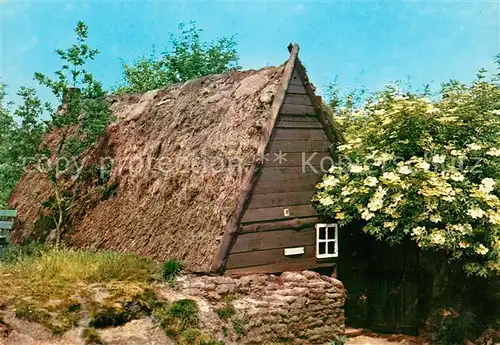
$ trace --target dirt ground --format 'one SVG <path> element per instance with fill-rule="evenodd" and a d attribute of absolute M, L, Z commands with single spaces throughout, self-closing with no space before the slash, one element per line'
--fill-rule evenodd
<path fill-rule="evenodd" d="M 362 335 L 349 339 L 346 343 L 346 345 L 399 345 L 422 345 L 426 344 L 417 339 L 412 337 L 393 335 L 393 336 L 366 335 Z"/>

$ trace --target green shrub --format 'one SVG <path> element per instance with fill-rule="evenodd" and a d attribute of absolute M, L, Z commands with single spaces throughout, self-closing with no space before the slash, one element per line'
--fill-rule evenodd
<path fill-rule="evenodd" d="M 165 261 L 162 267 L 163 277 L 166 280 L 172 280 L 175 276 L 179 274 L 183 267 L 183 262 L 179 260 L 173 259 Z"/>
<path fill-rule="evenodd" d="M 235 310 L 233 305 L 229 302 L 227 302 L 225 306 L 221 308 L 215 309 L 215 311 L 222 320 L 227 320 L 231 318 L 235 313 Z"/>
<path fill-rule="evenodd" d="M 187 329 L 181 333 L 181 344 L 196 344 L 196 343 L 203 333 L 198 329 L 189 328 Z"/>
<path fill-rule="evenodd" d="M 341 335 L 336 335 L 329 343 L 328 345 L 343 345 L 347 342 L 348 338 L 347 336 Z"/>
<path fill-rule="evenodd" d="M 239 319 L 233 319 L 232 322 L 233 329 L 237 335 L 241 336 L 245 335 L 244 323 L 243 320 Z"/>
<path fill-rule="evenodd" d="M 85 328 L 82 333 L 82 337 L 85 342 L 86 345 L 105 345 L 105 344 L 102 340 L 98 332 L 93 328 Z"/>
<path fill-rule="evenodd" d="M 60 335 L 64 333 L 76 325 L 81 318 L 81 306 L 78 302 L 70 301 L 63 302 L 65 306 L 54 306 L 55 310 L 50 310 L 47 308 L 43 308 L 25 300 L 22 300 L 15 305 L 15 316 L 26 321 L 39 323 L 49 329 L 53 334 Z"/>
<path fill-rule="evenodd" d="M 470 311 L 462 311 L 460 314 L 446 317 L 445 319 L 432 336 L 434 345 L 460 345 L 464 344 L 464 340 L 474 331 L 476 316 Z"/>
<path fill-rule="evenodd" d="M 198 327 L 198 307 L 195 301 L 190 299 L 182 299 L 172 303 L 172 305 L 169 311 L 169 315 L 174 318 L 177 318 L 180 322 L 181 330 L 184 330 L 189 327 Z"/>
<path fill-rule="evenodd" d="M 5 247 L 0 251 L 0 263 L 5 264 L 13 264 L 21 261 L 31 257 L 35 258 L 39 257 L 49 249 L 45 246 L 38 243 L 31 243 L 26 245 L 16 245 L 12 244 Z"/>

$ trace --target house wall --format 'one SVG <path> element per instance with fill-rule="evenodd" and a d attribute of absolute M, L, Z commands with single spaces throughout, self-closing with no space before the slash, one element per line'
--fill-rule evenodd
<path fill-rule="evenodd" d="M 260 274 L 237 277 L 217 276 L 178 276 L 175 281 L 179 293 L 183 294 L 182 298 L 195 299 L 200 307 L 200 322 L 203 329 L 219 334 L 225 327 L 227 335 L 219 337 L 227 344 L 325 344 L 344 333 L 344 315 L 343 308 L 346 292 L 341 282 L 333 278 L 309 271 L 286 272 L 278 276 Z M 229 308 L 234 309 L 234 314 L 225 320 L 215 315 L 214 311 Z M 242 329 L 235 335 L 234 325 L 238 323 Z"/>
<path fill-rule="evenodd" d="M 237 236 L 231 248 L 226 264 L 226 274 L 273 273 L 291 270 L 298 270 L 332 266 L 332 260 L 320 261 L 315 258 L 315 232 L 314 225 L 320 221 L 317 213 L 311 203 L 311 199 L 315 193 L 315 185 L 320 182 L 323 174 L 331 166 L 331 159 L 328 151 L 330 143 L 321 124 L 297 70 L 294 70 L 283 104 L 267 148 L 263 167 L 245 209 Z M 304 254 L 295 256 L 284 256 L 284 248 L 304 247 Z M 289 212 L 289 217 L 284 214 L 286 208 Z"/>

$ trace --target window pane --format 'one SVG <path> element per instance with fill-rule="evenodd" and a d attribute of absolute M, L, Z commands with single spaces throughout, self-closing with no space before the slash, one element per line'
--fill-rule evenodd
<path fill-rule="evenodd" d="M 328 239 L 335 239 L 335 227 L 329 227 L 328 230 Z"/>
<path fill-rule="evenodd" d="M 327 243 L 328 245 L 328 254 L 334 254 L 335 252 L 335 241 L 331 241 Z"/>
<path fill-rule="evenodd" d="M 325 254 L 326 252 L 326 242 L 321 242 L 319 243 L 318 254 Z"/>
<path fill-rule="evenodd" d="M 320 228 L 319 229 L 319 239 L 326 239 L 326 228 L 322 227 Z"/>

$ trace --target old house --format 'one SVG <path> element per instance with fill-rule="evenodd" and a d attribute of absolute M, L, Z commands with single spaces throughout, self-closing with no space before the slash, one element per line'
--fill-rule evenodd
<path fill-rule="evenodd" d="M 337 228 L 319 218 L 311 202 L 317 183 L 331 163 L 330 150 L 340 137 L 309 80 L 305 69 L 298 57 L 299 46 L 289 46 L 289 59 L 282 66 L 246 71 L 233 71 L 205 77 L 182 84 L 140 95 L 119 96 L 111 99 L 111 108 L 118 120 L 109 127 L 107 141 L 100 144 L 101 165 L 115 162 L 104 183 L 105 195 L 76 211 L 72 217 L 72 231 L 66 235 L 68 241 L 77 246 L 133 252 L 160 260 L 172 258 L 182 259 L 190 271 L 232 274 L 271 273 L 333 266 L 333 259 L 337 254 Z M 19 211 L 20 226 L 12 234 L 17 241 L 40 235 L 41 211 L 39 204 L 31 197 L 35 194 L 42 200 L 48 189 L 45 181 L 35 174 L 27 173 L 18 185 L 11 202 Z"/>
<path fill-rule="evenodd" d="M 401 249 L 391 249 L 364 237 L 357 224 L 339 230 L 336 224 L 318 215 L 311 201 L 317 184 L 331 164 L 335 147 L 344 138 L 317 95 L 298 56 L 299 46 L 289 46 L 289 58 L 283 65 L 256 70 L 234 71 L 204 77 L 143 94 L 110 97 L 110 107 L 117 119 L 108 129 L 106 137 L 82 158 L 86 162 L 81 174 L 86 174 L 82 200 L 72 211 L 69 230 L 64 240 L 78 247 L 132 252 L 158 260 L 182 259 L 188 271 L 232 275 L 308 270 L 315 270 L 330 275 L 335 266 L 349 293 L 345 315 L 349 322 L 362 327 L 413 333 L 416 328 L 418 289 L 413 280 L 419 278 L 411 272 L 414 256 L 408 256 L 408 264 L 403 264 Z M 13 241 L 47 238 L 51 228 L 51 219 L 38 201 L 49 198 L 50 187 L 43 177 L 28 170 L 16 188 L 10 204 L 18 209 L 18 223 L 12 235 Z"/>

